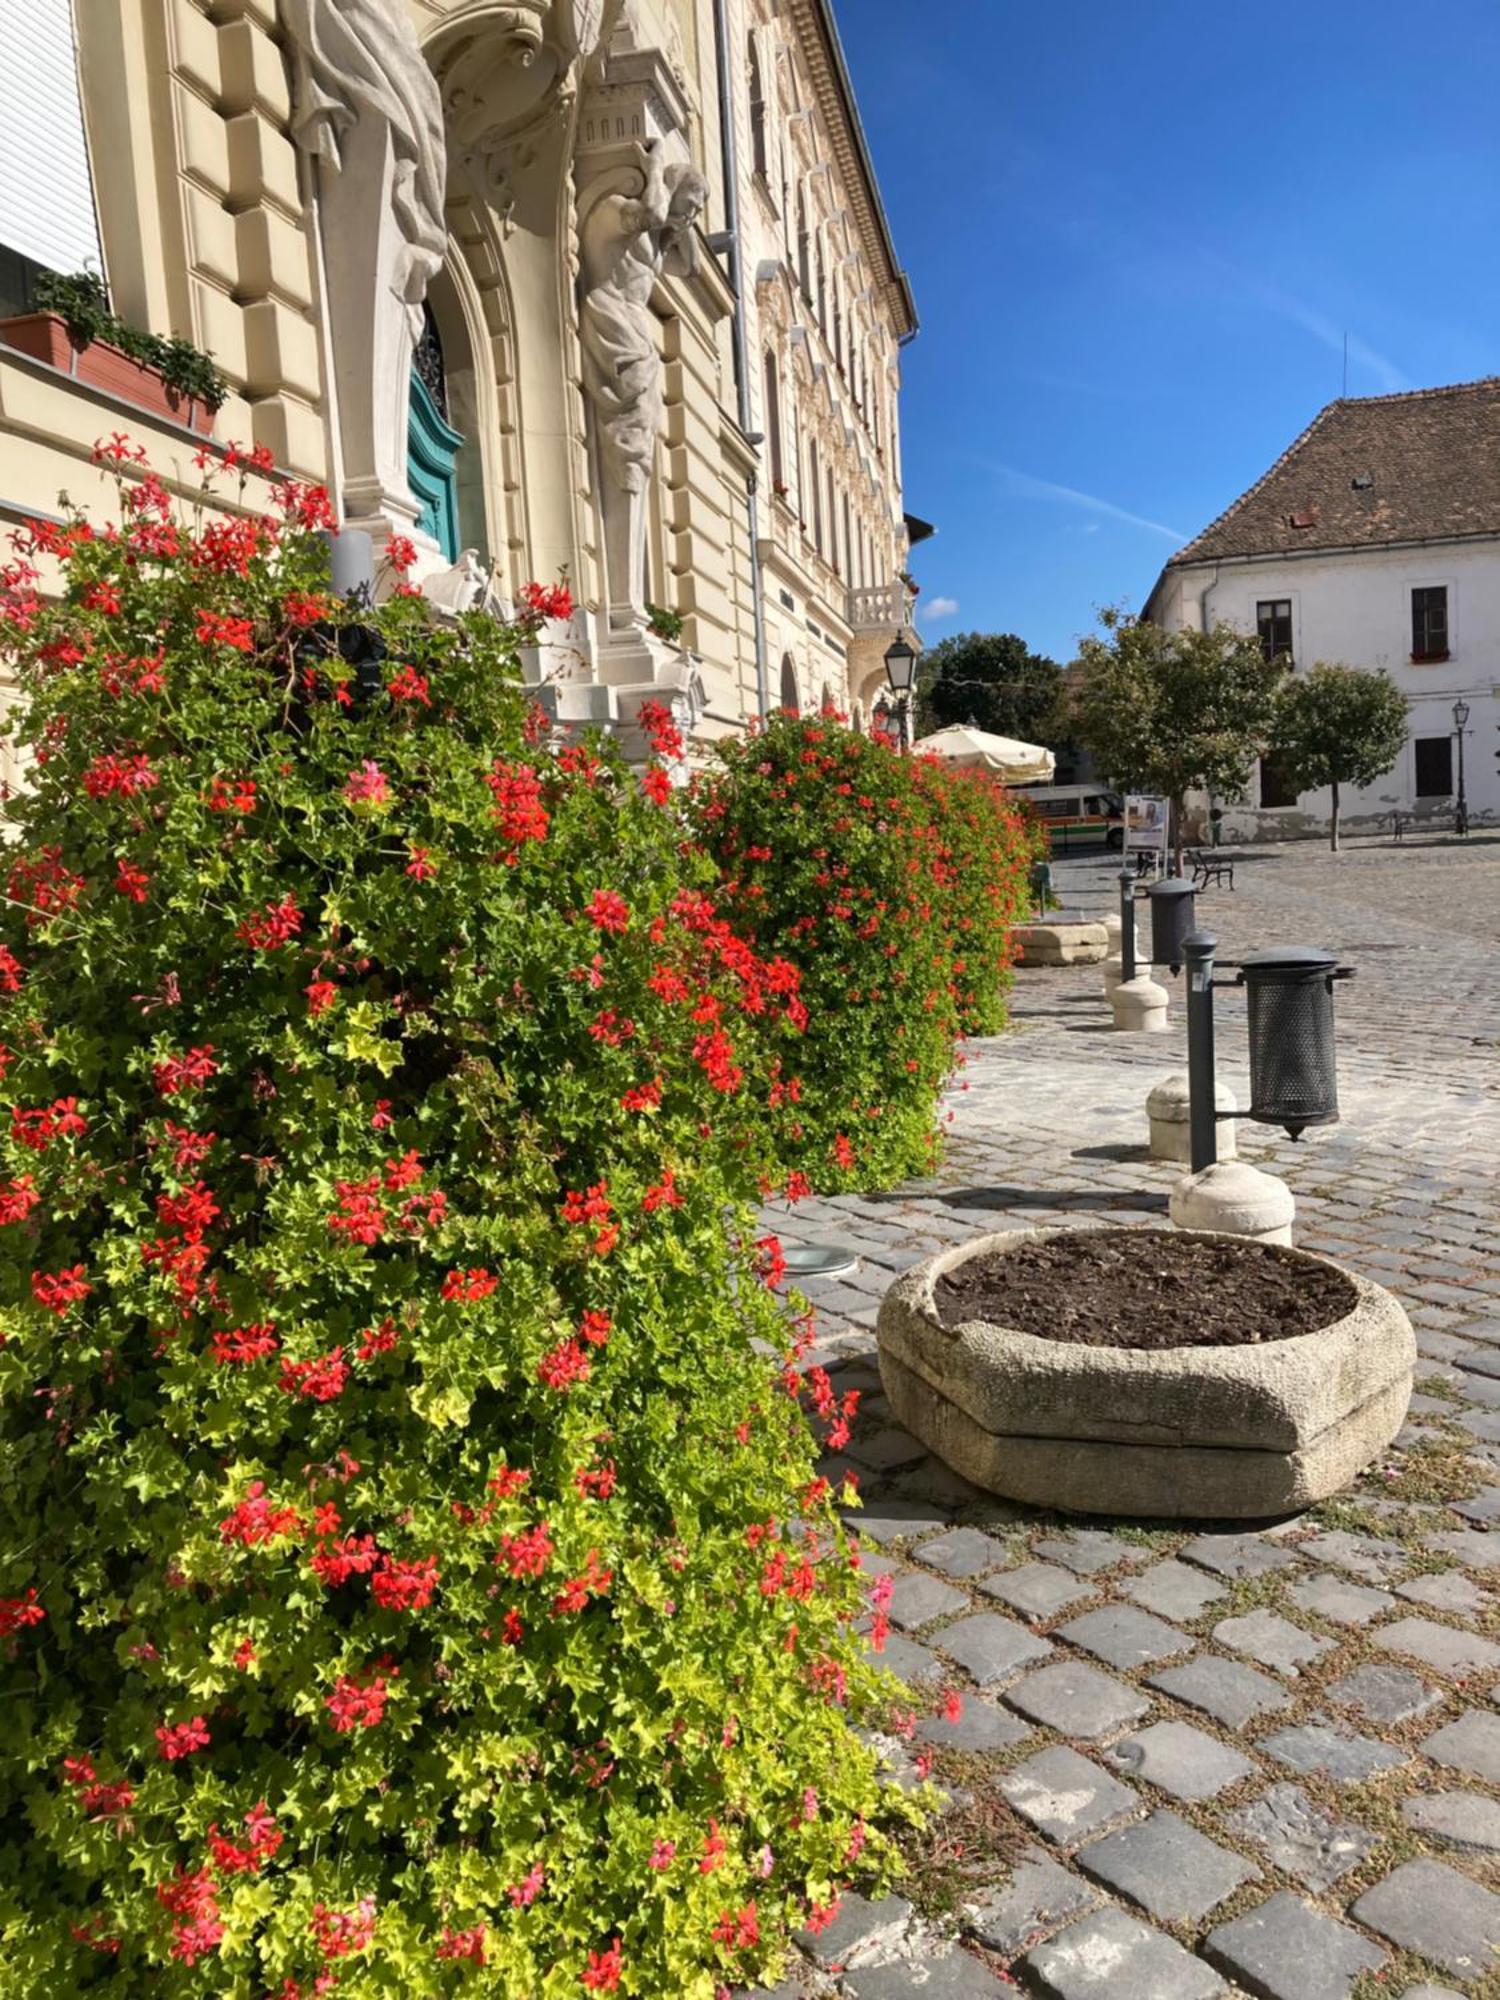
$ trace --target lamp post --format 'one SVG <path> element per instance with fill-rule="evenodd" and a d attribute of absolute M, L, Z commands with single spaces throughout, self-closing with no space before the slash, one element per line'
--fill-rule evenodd
<path fill-rule="evenodd" d="M 1470 714 L 1469 705 L 1461 698 L 1453 704 L 1452 712 L 1457 738 L 1457 792 L 1455 818 L 1455 830 L 1462 837 L 1466 837 L 1469 830 L 1465 783 L 1464 738 Z"/>
<path fill-rule="evenodd" d="M 890 687 L 895 699 L 899 747 L 904 753 L 909 747 L 908 723 L 909 701 L 915 680 L 917 654 L 903 634 L 899 633 L 883 656 Z"/>

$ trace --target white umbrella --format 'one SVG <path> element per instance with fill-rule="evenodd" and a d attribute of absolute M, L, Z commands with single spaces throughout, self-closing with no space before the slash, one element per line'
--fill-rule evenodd
<path fill-rule="evenodd" d="M 932 755 L 961 766 L 984 768 L 1009 784 L 1046 783 L 1055 773 L 1055 757 L 1047 748 L 992 734 L 971 725 L 953 725 L 915 742 L 914 753 Z"/>

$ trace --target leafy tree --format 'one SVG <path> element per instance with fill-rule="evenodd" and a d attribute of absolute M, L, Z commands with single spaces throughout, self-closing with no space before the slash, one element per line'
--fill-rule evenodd
<path fill-rule="evenodd" d="M 1083 681 L 1075 705 L 1075 729 L 1114 782 L 1130 790 L 1165 797 L 1171 802 L 1173 847 L 1177 866 L 1181 866 L 1183 806 L 1187 792 L 1200 788 L 1226 796 L 1244 791 L 1252 765 L 1272 730 L 1284 666 L 1264 659 L 1258 639 L 1221 623 L 1208 630 L 1169 631 L 1115 608 L 1101 614 L 1101 633 L 1087 637 L 1079 647 Z"/>
<path fill-rule="evenodd" d="M 1340 843 L 1340 786 L 1347 784 L 1357 788 L 1370 785 L 1391 768 L 1405 743 L 1408 724 L 1408 700 L 1386 673 L 1319 661 L 1306 673 L 1291 676 L 1283 683 L 1270 745 L 1300 789 L 1331 788 L 1330 846 L 1336 852 Z"/>
<path fill-rule="evenodd" d="M 1052 746 L 1067 735 L 1067 709 L 1061 668 L 1054 660 L 1030 650 L 1019 635 L 970 632 L 947 637 L 924 655 L 918 695 L 919 733 L 970 723 L 996 734 Z"/>

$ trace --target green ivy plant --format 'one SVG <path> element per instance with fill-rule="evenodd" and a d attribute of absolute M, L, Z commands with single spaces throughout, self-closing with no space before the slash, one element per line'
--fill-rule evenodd
<path fill-rule="evenodd" d="M 847 1439 L 852 1402 L 800 1359 L 811 1331 L 787 1317 L 774 1238 L 757 1241 L 750 1198 L 774 1161 L 783 1069 L 809 1022 L 797 965 L 743 941 L 716 906 L 712 865 L 686 838 L 666 764 L 683 749 L 666 711 L 642 711 L 656 756 L 635 774 L 601 742 L 553 751 L 517 676 L 529 622 L 435 621 L 415 592 L 363 613 L 329 601 L 321 489 L 281 486 L 282 522 L 208 510 L 194 533 L 120 438 L 121 529 L 39 526 L 0 577 L 0 655 L 22 688 L 16 736 L 34 757 L 33 784 L 14 801 L 0 983 L 0 1991 L 357 2000 L 456 1994 L 552 2000 L 602 1993 L 701 2000 L 774 1974 L 790 1930 L 826 1923 L 844 1884 L 879 1890 L 894 1868 L 893 1830 L 922 1809 L 883 1782 L 851 1722 L 889 1712 L 851 1626 L 868 1602 L 815 1457 Z M 61 601 L 38 596 L 37 551 L 63 565 Z"/>
<path fill-rule="evenodd" d="M 32 291 L 38 311 L 53 312 L 63 319 L 74 342 L 81 347 L 96 341 L 107 342 L 159 374 L 168 387 L 185 399 L 197 400 L 216 411 L 229 393 L 229 386 L 209 355 L 184 338 L 162 336 L 132 328 L 113 311 L 102 276 L 86 271 L 68 276 L 51 273 L 39 274 Z"/>
<path fill-rule="evenodd" d="M 669 608 L 656 605 L 648 602 L 646 606 L 648 628 L 654 635 L 674 645 L 680 641 L 684 627 L 683 616 Z"/>

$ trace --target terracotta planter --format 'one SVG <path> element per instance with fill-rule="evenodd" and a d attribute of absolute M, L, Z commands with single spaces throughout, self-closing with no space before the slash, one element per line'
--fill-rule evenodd
<path fill-rule="evenodd" d="M 80 347 L 74 342 L 62 317 L 51 313 L 37 313 L 0 321 L 0 342 L 51 366 L 81 382 L 127 401 L 144 411 L 208 436 L 212 433 L 215 412 L 196 398 L 185 397 L 166 383 L 158 372 L 105 341 L 94 341 Z"/>

